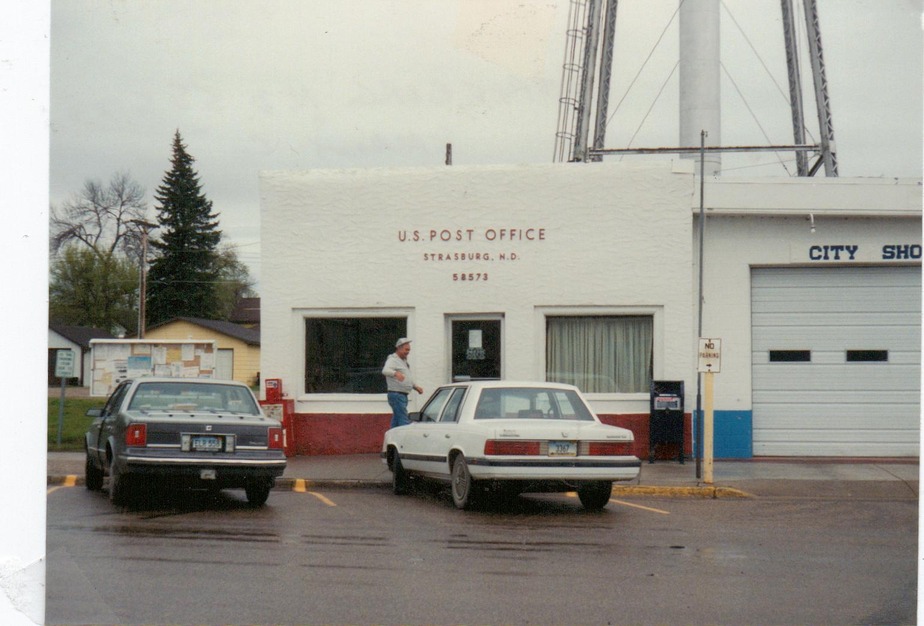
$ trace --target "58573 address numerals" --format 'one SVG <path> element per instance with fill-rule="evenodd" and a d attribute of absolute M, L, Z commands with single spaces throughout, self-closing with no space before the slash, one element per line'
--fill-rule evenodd
<path fill-rule="evenodd" d="M 489 277 L 488 273 L 477 272 L 479 273 L 452 273 L 452 280 L 455 282 L 484 282 L 488 281 Z"/>

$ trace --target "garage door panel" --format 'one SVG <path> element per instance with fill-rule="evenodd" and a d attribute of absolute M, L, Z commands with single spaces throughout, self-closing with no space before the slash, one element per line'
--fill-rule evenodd
<path fill-rule="evenodd" d="M 840 436 L 832 437 L 830 430 L 804 429 L 799 431 L 800 442 L 814 445 L 860 443 L 873 443 L 883 445 L 909 443 L 914 439 L 914 433 L 909 430 L 899 431 L 865 430 L 857 430 L 843 431 Z M 781 443 L 792 439 L 784 430 L 760 430 L 761 441 L 767 443 Z"/>
<path fill-rule="evenodd" d="M 818 291 L 812 289 L 801 291 L 797 295 L 784 298 L 774 298 L 775 292 L 764 292 L 756 296 L 753 301 L 760 306 L 760 310 L 768 314 L 785 313 L 803 309 L 806 302 L 811 302 L 812 310 L 817 313 L 833 315 L 843 313 L 886 314 L 896 310 L 908 310 L 921 309 L 914 304 L 915 290 L 911 289 L 890 293 L 881 288 L 874 288 L 855 293 L 852 299 L 849 294 L 839 296 L 830 290 Z"/>
<path fill-rule="evenodd" d="M 886 286 L 902 289 L 911 287 L 915 284 L 907 279 L 907 274 L 917 279 L 917 285 L 921 282 L 921 268 L 916 266 L 899 267 L 893 266 L 883 267 L 801 268 L 780 268 L 758 269 L 754 272 L 761 272 L 760 282 L 762 288 L 774 288 L 807 287 L 821 289 L 828 287 L 837 287 L 847 289 L 855 289 L 865 287 L 881 287 Z M 799 273 L 798 282 L 793 282 L 792 275 L 795 271 Z"/>
<path fill-rule="evenodd" d="M 814 368 L 818 366 L 837 366 L 845 368 L 847 372 L 859 371 L 862 367 L 881 367 L 884 363 L 876 362 L 846 362 L 847 352 L 842 349 L 838 351 L 826 351 L 815 349 L 809 349 L 811 362 L 770 362 L 770 350 L 753 351 L 752 367 L 770 367 L 780 369 L 789 367 L 794 368 L 803 367 L 806 374 L 812 374 Z M 902 366 L 911 366 L 911 375 L 915 376 L 920 365 L 920 353 L 916 351 L 907 351 L 907 345 L 903 351 L 888 349 L 888 365 L 894 366 L 897 371 Z M 775 349 L 782 350 L 800 350 L 804 349 L 793 345 Z M 760 372 L 766 376 L 772 372 Z"/>
<path fill-rule="evenodd" d="M 919 267 L 890 267 L 761 268 L 752 270 L 752 397 L 755 455 L 874 456 L 905 456 L 918 454 L 920 417 L 921 272 Z M 808 362 L 770 362 L 770 350 L 806 350 L 811 354 Z M 886 361 L 866 362 L 847 362 L 848 350 L 879 350 L 887 352 Z"/>
<path fill-rule="evenodd" d="M 877 315 L 877 324 L 884 326 L 895 326 L 908 327 L 909 312 L 915 312 L 906 310 L 898 311 L 896 306 L 890 305 L 887 310 L 875 312 L 865 311 L 847 311 L 839 310 L 828 313 L 793 313 L 792 309 L 777 311 L 763 311 L 752 316 L 752 326 L 772 328 L 779 327 L 810 327 L 814 328 L 830 326 L 834 324 L 841 326 L 853 325 L 863 327 L 871 314 Z"/>
<path fill-rule="evenodd" d="M 831 326 L 836 322 L 832 319 L 829 324 L 811 327 L 803 326 L 780 326 L 752 329 L 759 334 L 752 347 L 754 351 L 792 349 L 793 345 L 800 349 L 833 350 L 860 349 L 881 349 L 910 350 L 912 341 L 918 340 L 915 345 L 920 345 L 920 328 L 895 325 L 880 325 L 875 337 L 871 337 L 866 327 L 854 325 Z"/>
<path fill-rule="evenodd" d="M 828 365 L 817 363 L 802 367 L 789 367 L 774 363 L 763 365 L 753 365 L 754 377 L 760 376 L 775 381 L 777 386 L 767 391 L 779 390 L 783 394 L 793 391 L 816 389 L 820 392 L 836 392 L 867 389 L 883 392 L 889 392 L 918 389 L 919 369 L 915 364 L 899 365 L 893 364 L 888 368 L 877 365 L 858 364 Z M 840 400 L 829 393 L 829 399 L 836 402 Z M 759 389 L 754 389 L 755 395 Z"/>
<path fill-rule="evenodd" d="M 874 428 L 878 431 L 915 431 L 920 417 L 900 405 L 885 406 L 875 405 L 869 406 L 859 405 L 851 407 L 847 410 L 823 405 L 815 406 L 773 405 L 754 424 L 755 431 L 781 430 L 801 430 L 809 424 L 816 428 L 825 430 L 840 429 L 860 430 Z"/>
<path fill-rule="evenodd" d="M 812 443 L 787 441 L 783 442 L 764 442 L 755 440 L 753 450 L 755 456 L 850 457 L 913 457 L 918 455 L 919 446 L 913 442 L 883 443 L 859 442 L 824 442 Z"/>
<path fill-rule="evenodd" d="M 874 405 L 881 404 L 887 396 L 889 403 L 908 403 L 914 405 L 920 398 L 920 393 L 906 390 L 885 393 L 874 390 L 845 390 L 838 392 L 839 398 L 835 403 L 832 398 L 832 394 L 828 391 L 820 391 L 812 389 L 797 391 L 788 391 L 785 395 L 775 391 L 757 390 L 753 392 L 753 404 L 762 408 L 785 402 L 808 404 L 834 404 L 838 406 L 855 404 L 866 405 Z M 913 412 L 918 412 L 918 408 L 912 407 Z M 755 411 L 755 420 L 759 414 Z"/>

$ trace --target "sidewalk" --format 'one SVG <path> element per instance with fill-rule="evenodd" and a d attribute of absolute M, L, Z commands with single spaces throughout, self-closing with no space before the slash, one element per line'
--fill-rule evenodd
<path fill-rule="evenodd" d="M 676 461 L 643 462 L 639 479 L 630 483 L 617 483 L 614 495 L 655 495 L 673 497 L 729 498 L 742 497 L 793 497 L 822 498 L 845 497 L 859 499 L 919 499 L 919 459 L 857 459 L 763 458 L 745 460 L 716 461 L 713 466 L 713 484 L 704 483 L 705 467 L 701 467 L 701 478 L 697 478 L 695 460 L 688 460 L 683 466 Z M 277 489 L 307 488 L 312 489 L 390 487 L 392 475 L 377 453 L 333 456 L 290 456 L 284 475 L 276 481 Z M 82 484 L 84 476 L 84 454 L 79 452 L 48 452 L 48 484 L 64 484 L 69 477 L 77 484 Z"/>

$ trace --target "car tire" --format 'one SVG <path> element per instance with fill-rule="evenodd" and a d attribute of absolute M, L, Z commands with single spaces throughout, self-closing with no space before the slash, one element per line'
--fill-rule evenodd
<path fill-rule="evenodd" d="M 475 501 L 474 493 L 475 485 L 470 473 L 464 456 L 460 454 L 453 460 L 451 471 L 451 491 L 454 504 L 458 509 L 469 509 L 474 505 Z"/>
<path fill-rule="evenodd" d="M 255 508 L 263 506 L 267 500 L 273 484 L 263 482 L 258 483 L 252 483 L 245 486 L 245 491 L 248 502 L 250 506 Z"/>
<path fill-rule="evenodd" d="M 85 485 L 88 490 L 93 491 L 98 491 L 102 489 L 104 477 L 103 471 L 95 466 L 90 457 L 89 453 L 87 451 L 85 465 Z"/>
<path fill-rule="evenodd" d="M 410 489 L 410 478 L 401 461 L 399 454 L 395 451 L 393 454 L 392 468 L 393 478 L 392 484 L 394 495 L 406 495 Z"/>
<path fill-rule="evenodd" d="M 607 481 L 598 481 L 587 484 L 578 489 L 578 496 L 583 506 L 586 510 L 597 511 L 603 509 L 609 501 L 612 494 L 612 483 Z"/>
<path fill-rule="evenodd" d="M 128 501 L 129 495 L 129 478 L 123 475 L 116 469 L 115 458 L 114 455 L 110 462 L 109 483 L 109 498 L 112 503 L 116 505 L 124 505 Z"/>

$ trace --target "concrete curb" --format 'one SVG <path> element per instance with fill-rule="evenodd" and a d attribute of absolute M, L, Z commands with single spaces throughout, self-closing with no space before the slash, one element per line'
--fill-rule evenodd
<path fill-rule="evenodd" d="M 686 487 L 672 486 L 614 486 L 613 491 L 613 496 L 655 496 L 681 498 L 701 498 L 708 499 L 731 498 L 753 498 L 753 495 L 737 489 L 726 487 L 707 486 L 703 485 Z"/>
<path fill-rule="evenodd" d="M 613 497 L 654 496 L 677 498 L 727 499 L 753 498 L 755 496 L 740 490 L 727 487 L 705 486 L 626 486 L 616 485 L 612 492 Z M 391 489 L 391 481 L 358 479 L 304 479 L 284 477 L 276 480 L 275 489 L 281 490 L 298 491 L 325 489 Z M 48 475 L 47 486 L 82 486 L 86 484 L 84 476 L 72 475 Z"/>

